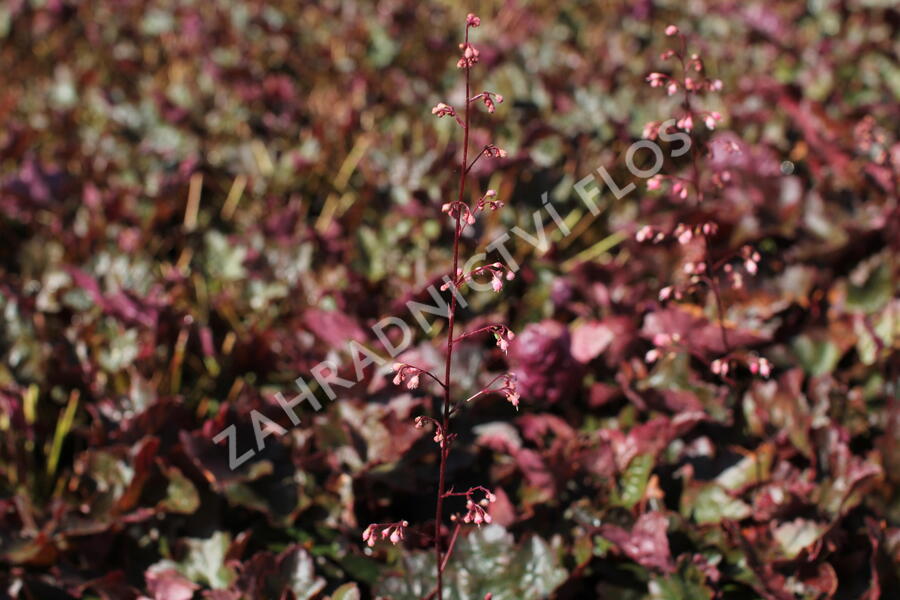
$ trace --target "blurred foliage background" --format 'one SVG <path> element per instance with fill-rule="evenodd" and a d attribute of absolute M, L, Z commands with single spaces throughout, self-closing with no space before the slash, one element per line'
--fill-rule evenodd
<path fill-rule="evenodd" d="M 436 478 L 434 444 L 411 420 L 433 407 L 429 390 L 401 391 L 376 373 L 293 428 L 272 399 L 325 358 L 346 360 L 346 340 L 378 347 L 370 326 L 396 314 L 449 270 L 452 235 L 438 209 L 453 189 L 460 138 L 456 123 L 429 114 L 438 101 L 460 102 L 464 89 L 454 62 L 466 12 L 478 12 L 476 86 L 505 96 L 495 115 L 476 114 L 473 147 L 493 141 L 509 152 L 507 159 L 478 163 L 475 189 L 495 188 L 508 207 L 470 231 L 468 253 L 518 225 L 531 233 L 545 191 L 574 230 L 543 253 L 515 238 L 509 244 L 523 271 L 500 295 L 473 294 L 464 318 L 472 327 L 495 315 L 521 334 L 509 361 L 486 340 L 461 347 L 456 378 L 465 389 L 509 365 L 530 381 L 519 412 L 494 399 L 463 412 L 451 477 L 457 487 L 486 484 L 500 497 L 493 524 L 463 536 L 449 572 L 453 598 L 728 598 L 893 598 L 900 586 L 900 403 L 898 399 L 898 167 L 900 16 L 891 0 L 500 2 L 333 1 L 297 2 L 7 0 L 0 8 L 0 319 L 0 595 L 16 598 L 419 598 L 433 583 L 428 527 Z M 668 23 L 677 23 L 725 89 L 705 105 L 725 115 L 720 134 L 740 142 L 742 154 L 709 162 L 732 173 L 732 183 L 699 206 L 652 193 L 625 168 L 624 153 L 649 121 L 676 117 L 679 104 L 643 82 L 672 42 L 661 33 Z M 679 278 L 690 248 L 638 245 L 632 235 L 642 225 L 716 220 L 719 255 L 751 243 L 763 256 L 760 273 L 741 290 L 726 290 L 726 321 L 744 347 L 776 364 L 769 381 L 741 371 L 725 381 L 709 371 L 717 311 L 704 296 L 662 307 L 657 292 Z M 227 469 L 227 448 L 211 437 L 235 423 L 241 449 L 252 447 L 251 410 L 260 410 L 290 429 L 235 473 Z M 573 186 L 602 165 L 618 184 L 639 186 L 620 200 L 605 192 L 603 213 L 590 215 Z M 421 530 L 402 547 L 365 547 L 359 535 L 366 524 L 406 518 Z M 437 365 L 443 322 L 428 335 L 418 332 L 410 357 Z M 680 333 L 685 342 L 653 365 L 643 359 L 658 333 Z M 667 159 L 664 174 L 684 166 Z"/>

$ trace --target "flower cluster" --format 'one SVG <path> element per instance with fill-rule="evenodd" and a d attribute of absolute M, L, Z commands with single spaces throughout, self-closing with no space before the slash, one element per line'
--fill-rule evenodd
<path fill-rule="evenodd" d="M 711 362 L 710 368 L 713 373 L 723 378 L 727 376 L 731 369 L 730 365 L 731 359 L 743 361 L 751 373 L 766 378 L 770 377 L 772 370 L 772 363 L 765 358 L 754 355 L 747 357 L 726 357 L 717 359 Z"/>
<path fill-rule="evenodd" d="M 706 222 L 691 226 L 682 223 L 678 223 L 672 233 L 668 234 L 662 231 L 647 225 L 640 228 L 635 235 L 635 240 L 639 242 L 644 242 L 649 241 L 656 244 L 672 239 L 676 240 L 679 244 L 684 245 L 688 244 L 696 237 L 701 235 L 706 236 L 715 235 L 718 231 L 718 225 L 713 222 Z"/>
<path fill-rule="evenodd" d="M 412 390 L 418 388 L 420 381 L 420 375 L 424 375 L 431 378 L 440 384 L 440 381 L 434 375 L 427 371 L 418 367 L 406 363 L 399 362 L 392 364 L 392 370 L 395 374 L 393 381 L 394 385 L 400 385 L 405 383 L 407 389 Z"/>
<path fill-rule="evenodd" d="M 491 158 L 504 158 L 507 156 L 507 152 L 493 144 L 488 144 L 481 153 Z"/>
<path fill-rule="evenodd" d="M 458 124 L 464 128 L 465 124 L 457 113 L 454 107 L 444 102 L 440 102 L 432 108 L 431 113 L 439 118 L 446 116 L 453 117 Z"/>
<path fill-rule="evenodd" d="M 483 92 L 469 99 L 469 102 L 474 102 L 481 99 L 489 113 L 494 113 L 496 108 L 496 104 L 499 104 L 503 102 L 503 96 L 494 92 L 484 91 Z"/>
<path fill-rule="evenodd" d="M 504 353 L 508 352 L 509 345 L 516 335 L 505 325 L 497 325 L 492 327 L 491 330 L 496 340 L 497 345 Z"/>
<path fill-rule="evenodd" d="M 518 411 L 520 396 L 517 389 L 517 376 L 513 373 L 504 373 L 497 376 L 486 386 L 481 390 L 467 399 L 466 402 L 470 402 L 475 399 L 483 395 L 494 393 L 502 394 Z M 498 382 L 502 382 L 500 387 L 492 387 Z"/>
<path fill-rule="evenodd" d="M 423 416 L 417 416 L 414 421 L 416 429 L 420 429 L 424 428 L 426 423 L 430 423 L 434 425 L 435 431 L 433 438 L 433 441 L 443 447 L 444 447 L 447 440 L 447 436 L 445 436 L 443 428 L 439 422 L 431 417 Z"/>
<path fill-rule="evenodd" d="M 464 523 L 473 523 L 480 526 L 483 523 L 491 524 L 492 518 L 490 513 L 485 509 L 495 502 L 497 496 L 482 486 L 476 486 L 461 494 L 450 492 L 445 495 L 446 497 L 459 496 L 464 495 L 466 498 L 466 514 L 460 519 Z M 456 522 L 460 520 L 459 515 L 452 515 L 450 519 Z M 482 494 L 483 498 L 477 501 L 475 499 L 476 492 Z"/>
<path fill-rule="evenodd" d="M 488 273 L 491 278 L 491 286 L 494 291 L 498 292 L 502 290 L 504 280 L 511 280 L 515 278 L 515 273 L 500 262 L 495 262 L 474 269 L 466 274 L 460 269 L 457 270 L 455 281 L 444 283 L 441 287 L 442 291 L 448 290 L 452 284 L 455 287 L 459 287 L 465 283 L 472 280 L 478 275 Z"/>
<path fill-rule="evenodd" d="M 381 540 L 388 539 L 392 544 L 396 544 L 405 539 L 406 528 L 410 525 L 406 520 L 393 523 L 371 524 L 365 529 L 362 535 L 362 539 L 370 547 L 374 546 L 380 534 Z"/>
<path fill-rule="evenodd" d="M 668 353 L 674 350 L 681 340 L 681 335 L 677 333 L 671 334 L 663 333 L 659 333 L 653 336 L 652 343 L 656 346 L 645 354 L 645 360 L 648 364 L 652 364 Z"/>
<path fill-rule="evenodd" d="M 749 245 L 743 245 L 740 250 L 738 256 L 740 260 L 740 264 L 747 273 L 752 276 L 757 274 L 761 260 L 761 255 Z M 722 269 L 726 275 L 730 279 L 730 283 L 735 289 L 739 289 L 743 288 L 743 274 L 730 263 L 726 263 Z"/>
<path fill-rule="evenodd" d="M 446 203 L 442 205 L 442 211 L 455 219 L 459 213 L 463 227 L 474 224 L 478 213 L 483 212 L 487 207 L 493 212 L 504 206 L 503 202 L 495 199 L 497 196 L 496 190 L 490 189 L 471 207 L 467 203 L 457 201 Z"/>
<path fill-rule="evenodd" d="M 676 58 L 680 66 L 681 77 L 678 77 L 661 72 L 651 72 L 646 78 L 647 83 L 654 88 L 665 88 L 667 95 L 672 96 L 681 90 L 685 91 L 684 112 L 675 122 L 677 128 L 688 132 L 692 131 L 696 120 L 701 120 L 709 130 L 714 130 L 723 117 L 718 111 L 695 111 L 691 102 L 692 95 L 704 92 L 719 92 L 724 88 L 720 79 L 706 77 L 703 59 L 696 53 L 688 55 L 686 38 L 675 25 L 670 25 L 665 29 L 668 36 L 679 36 L 681 42 L 680 49 L 668 49 L 659 56 L 664 62 Z M 662 122 L 653 121 L 644 126 L 643 137 L 650 139 L 656 139 Z"/>
<path fill-rule="evenodd" d="M 396 374 L 393 380 L 394 385 L 399 385 L 405 381 L 407 388 L 411 390 L 417 388 L 419 384 L 419 369 L 401 363 L 397 363 L 392 367 Z"/>

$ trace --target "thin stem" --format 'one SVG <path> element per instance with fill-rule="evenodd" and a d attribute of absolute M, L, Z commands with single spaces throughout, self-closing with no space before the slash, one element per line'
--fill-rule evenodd
<path fill-rule="evenodd" d="M 494 330 L 503 326 L 500 324 L 496 324 L 487 326 L 468 332 L 463 333 L 454 340 L 454 344 L 466 338 L 483 332 L 488 331 Z"/>
<path fill-rule="evenodd" d="M 443 427 L 444 438 L 440 446 L 440 459 L 438 491 L 435 516 L 435 548 L 437 579 L 437 600 L 443 600 L 443 554 L 441 546 L 441 529 L 443 513 L 443 504 L 446 481 L 446 467 L 449 451 L 450 437 L 451 385 L 450 381 L 454 340 L 455 315 L 457 306 L 456 294 L 452 294 L 448 319 L 448 337 L 444 376 Z M 464 133 L 462 159 L 460 165 L 460 172 L 458 202 L 463 202 L 464 198 L 467 169 L 470 123 L 470 104 L 467 100 L 464 111 Z M 457 211 L 455 225 L 451 279 L 455 281 L 459 263 L 459 246 L 461 234 L 461 211 Z M 465 67 L 465 99 L 470 98 L 470 69 Z M 469 30 L 468 24 L 465 30 L 465 43 L 468 44 Z"/>
<path fill-rule="evenodd" d="M 481 390 L 472 396 L 468 398 L 465 402 L 467 403 L 485 394 L 493 392 L 498 392 L 502 390 L 502 388 L 498 389 L 488 389 L 496 382 L 503 377 L 507 375 L 507 373 L 502 373 L 497 376 Z"/>
<path fill-rule="evenodd" d="M 445 570 L 453 551 L 459 532 L 461 528 L 461 524 L 457 523 L 453 533 L 449 542 L 447 551 L 444 557 L 444 560 L 440 567 L 441 573 Z"/>
<path fill-rule="evenodd" d="M 485 146 L 482 150 L 471 162 L 465 170 L 465 173 L 468 173 L 474 166 L 481 157 L 485 154 L 485 150 L 487 150 L 488 146 Z"/>

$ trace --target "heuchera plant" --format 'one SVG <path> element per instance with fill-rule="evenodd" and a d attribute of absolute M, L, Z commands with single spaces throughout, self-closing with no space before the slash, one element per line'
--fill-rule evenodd
<path fill-rule="evenodd" d="M 394 364 L 394 384 L 416 389 L 423 374 L 441 388 L 442 399 L 437 416 L 417 416 L 414 425 L 419 428 L 431 425 L 434 429 L 434 442 L 439 446 L 439 467 L 433 540 L 436 563 L 436 587 L 429 597 L 443 598 L 443 573 L 451 556 L 462 525 L 491 523 L 491 516 L 488 507 L 497 500 L 495 494 L 483 486 L 475 486 L 463 492 L 454 491 L 447 478 L 447 461 L 457 435 L 452 431 L 451 418 L 462 405 L 488 394 L 501 394 L 518 409 L 519 400 L 515 375 L 508 373 L 499 374 L 480 390 L 461 402 L 455 398 L 451 372 L 454 348 L 463 338 L 492 333 L 500 350 L 506 352 L 515 334 L 504 324 L 491 324 L 455 336 L 458 289 L 474 279 L 490 278 L 491 288 L 496 292 L 501 291 L 504 281 L 513 279 L 514 273 L 498 261 L 464 272 L 460 267 L 460 241 L 465 228 L 475 224 L 477 216 L 487 210 L 495 211 L 503 206 L 495 190 L 488 189 L 473 203 L 467 201 L 466 191 L 467 175 L 481 158 L 503 158 L 507 153 L 493 143 L 486 144 L 470 161 L 469 148 L 471 105 L 481 103 L 492 114 L 503 100 L 501 95 L 488 91 L 472 95 L 471 70 L 479 61 L 479 51 L 470 41 L 470 31 L 480 26 L 480 18 L 470 13 L 466 18 L 464 40 L 459 46 L 462 53 L 456 65 L 465 75 L 465 102 L 461 111 L 446 102 L 439 102 L 431 111 L 437 117 L 453 117 L 462 129 L 463 142 L 459 166 L 459 180 L 456 200 L 442 204 L 441 211 L 451 217 L 454 227 L 451 273 L 441 291 L 450 290 L 447 338 L 443 376 L 437 375 L 414 365 L 401 362 Z M 404 539 L 408 521 L 368 525 L 362 539 L 371 547 L 379 537 L 396 544 Z M 455 525 L 445 547 L 444 540 L 444 501 L 451 497 L 465 498 L 465 514 L 454 514 L 449 518 Z"/>
<path fill-rule="evenodd" d="M 711 157 L 715 143 L 728 153 L 740 153 L 740 148 L 732 139 L 712 139 L 702 146 L 694 133 L 694 124 L 701 120 L 709 131 L 714 130 L 723 117 L 718 111 L 699 110 L 695 105 L 700 94 L 721 92 L 722 80 L 707 77 L 702 57 L 696 53 L 689 54 L 687 39 L 677 26 L 669 25 L 665 30 L 665 35 L 679 39 L 678 48 L 665 50 L 660 57 L 662 61 L 676 61 L 680 77 L 657 72 L 650 73 L 646 79 L 651 87 L 664 87 L 669 97 L 682 92 L 681 114 L 675 121 L 675 127 L 683 131 L 689 141 L 690 162 L 686 174 L 656 175 L 647 181 L 648 190 L 658 190 L 668 183 L 673 200 L 677 202 L 694 202 L 698 216 L 695 223 L 678 223 L 670 233 L 647 225 L 640 228 L 635 235 L 637 242 L 663 243 L 674 242 L 682 246 L 689 246 L 696 240 L 702 240 L 698 260 L 687 260 L 682 268 L 687 279 L 683 284 L 664 286 L 659 293 L 659 301 L 679 300 L 707 286 L 714 298 L 721 338 L 723 356 L 710 362 L 710 370 L 727 381 L 731 363 L 745 364 L 752 374 L 768 377 L 773 366 L 767 359 L 741 351 L 734 351 L 729 341 L 725 318 L 725 306 L 720 288 L 722 279 L 735 289 L 742 289 L 744 273 L 753 277 L 758 271 L 762 256 L 748 244 L 736 250 L 727 250 L 720 256 L 713 256 L 712 240 L 719 232 L 718 223 L 707 219 L 710 211 L 704 211 L 703 202 L 714 199 L 715 191 L 725 186 L 732 178 L 727 169 L 704 176 L 702 156 Z M 680 340 L 675 336 L 660 334 L 653 339 L 655 347 L 645 357 L 648 362 L 654 362 L 666 352 L 676 349 Z M 644 127 L 643 136 L 654 140 L 665 125 L 654 120 Z"/>

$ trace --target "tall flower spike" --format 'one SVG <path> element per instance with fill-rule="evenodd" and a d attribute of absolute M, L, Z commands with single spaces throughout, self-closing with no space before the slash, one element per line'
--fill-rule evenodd
<path fill-rule="evenodd" d="M 465 94 L 465 109 L 461 120 L 458 114 L 454 115 L 464 130 L 459 167 L 458 197 L 455 202 L 444 204 L 442 210 L 453 216 L 455 220 L 451 276 L 446 278 L 442 290 L 454 288 L 449 305 L 443 380 L 439 382 L 443 388 L 443 398 L 436 418 L 417 418 L 416 425 L 421 428 L 427 419 L 435 425 L 435 441 L 440 445 L 438 483 L 434 522 L 433 549 L 435 554 L 436 586 L 428 597 L 443 600 L 443 571 L 452 553 L 458 528 L 445 549 L 443 532 L 444 522 L 444 499 L 453 493 L 446 494 L 448 458 L 457 435 L 451 431 L 452 416 L 461 405 L 454 405 L 452 380 L 454 348 L 459 339 L 454 336 L 457 312 L 457 295 L 455 289 L 479 273 L 490 275 L 493 289 L 499 289 L 504 278 L 512 279 L 512 272 L 506 273 L 498 262 L 465 274 L 460 267 L 460 240 L 466 226 L 473 223 L 475 214 L 489 206 L 493 211 L 501 206 L 493 190 L 489 190 L 471 207 L 467 201 L 467 175 L 481 157 L 501 158 L 506 156 L 506 152 L 493 144 L 486 145 L 474 156 L 470 155 L 470 112 L 472 103 L 481 100 L 490 114 L 504 100 L 500 95 L 485 91 L 475 96 L 471 93 L 471 69 L 479 60 L 479 52 L 470 42 L 470 31 L 480 25 L 480 19 L 470 12 L 465 21 L 465 38 L 460 45 L 461 54 L 456 66 L 464 70 Z M 512 336 L 505 328 L 499 331 L 498 345 L 505 350 Z M 504 385 L 506 395 L 514 404 L 518 404 L 518 396 L 513 385 Z M 490 519 L 475 508 L 469 520 L 484 522 Z M 435 112 L 450 115 L 440 105 Z M 502 390 L 484 389 L 476 395 Z M 488 330 L 482 327 L 478 332 Z"/>

